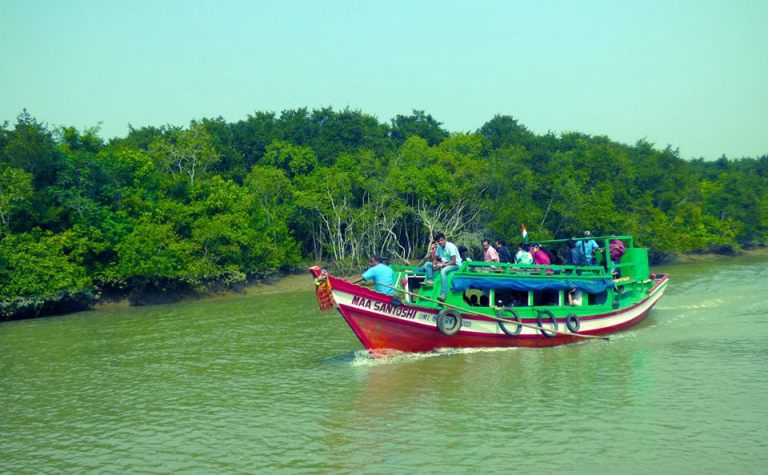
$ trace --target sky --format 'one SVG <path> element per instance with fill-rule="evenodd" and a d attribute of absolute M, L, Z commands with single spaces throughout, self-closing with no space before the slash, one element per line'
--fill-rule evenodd
<path fill-rule="evenodd" d="M 131 126 L 189 125 L 191 120 L 219 117 L 234 123 L 258 111 L 279 111 L 303 107 L 359 110 L 387 123 L 396 116 L 423 109 L 451 132 L 474 132 L 498 114 L 511 116 L 537 134 L 578 131 L 632 145 L 642 138 L 660 150 L 671 145 L 683 158 L 756 157 L 768 154 L 768 0 L 525 1 L 509 0 L 368 0 L 259 0 L 151 0 L 0 0 L 0 120 L 12 125 L 23 108 L 50 127 L 73 126 L 81 130 L 99 125 L 102 138 L 123 137 Z"/>

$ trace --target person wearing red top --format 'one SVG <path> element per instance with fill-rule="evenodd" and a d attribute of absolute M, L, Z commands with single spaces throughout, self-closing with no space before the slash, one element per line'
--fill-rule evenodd
<path fill-rule="evenodd" d="M 492 246 L 490 244 L 489 240 L 486 239 L 482 241 L 483 253 L 483 260 L 486 262 L 499 262 L 499 255 L 496 249 Z"/>
<path fill-rule="evenodd" d="M 613 272 L 614 278 L 621 278 L 621 268 L 615 268 L 616 265 L 620 264 L 621 259 L 625 252 L 625 245 L 621 240 L 617 239 L 612 239 L 609 244 L 609 250 L 610 258 L 614 268 Z"/>
<path fill-rule="evenodd" d="M 551 265 L 550 259 L 546 252 L 544 252 L 538 244 L 532 244 L 530 252 L 533 258 L 533 263 L 540 265 Z"/>
<path fill-rule="evenodd" d="M 533 258 L 533 263 L 539 265 L 551 265 L 550 259 L 546 252 L 537 244 L 533 244 L 530 249 L 530 253 Z M 552 274 L 552 270 L 547 268 L 546 273 L 548 274 Z"/>

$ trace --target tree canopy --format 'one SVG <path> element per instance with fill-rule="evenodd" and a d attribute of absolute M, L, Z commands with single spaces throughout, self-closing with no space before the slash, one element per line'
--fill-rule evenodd
<path fill-rule="evenodd" d="M 536 135 L 511 116 L 495 116 L 473 133 L 451 133 L 427 112 L 416 110 L 385 123 L 358 110 L 301 109 L 256 113 L 232 124 L 219 117 L 192 121 L 189 125 L 130 128 L 127 136 L 104 142 L 96 128 L 79 131 L 72 127 L 52 128 L 23 111 L 12 125 L 7 122 L 0 128 L 0 318 L 90 305 L 102 292 L 124 294 L 138 291 L 197 292 L 241 284 L 310 261 L 355 262 L 376 253 L 397 261 L 420 258 L 433 233 L 443 231 L 456 243 L 476 248 L 481 238 L 516 240 L 523 222 L 534 240 L 579 235 L 588 228 L 593 234 L 630 233 L 658 259 L 678 252 L 719 252 L 764 243 L 768 229 L 768 157 L 685 161 L 670 147 L 660 150 L 644 140 L 631 145 L 576 132 Z"/>

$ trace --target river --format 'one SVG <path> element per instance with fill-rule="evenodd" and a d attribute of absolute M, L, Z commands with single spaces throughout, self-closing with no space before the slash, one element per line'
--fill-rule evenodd
<path fill-rule="evenodd" d="M 473 473 L 477 472 L 594 473 L 765 473 L 768 462 L 768 257 L 743 257 L 718 262 L 669 266 L 657 270 L 672 273 L 668 292 L 644 323 L 607 341 L 591 341 L 557 348 L 460 351 L 374 360 L 369 358 L 337 313 L 319 313 L 308 274 L 237 296 L 150 307 L 106 306 L 90 312 L 0 324 L 0 473 Z"/>

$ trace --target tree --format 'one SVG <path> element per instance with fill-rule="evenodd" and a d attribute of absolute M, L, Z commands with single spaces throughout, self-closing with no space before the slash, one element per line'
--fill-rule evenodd
<path fill-rule="evenodd" d="M 284 171 L 288 177 L 292 177 L 310 173 L 317 166 L 318 161 L 314 153 L 311 148 L 307 147 L 293 145 L 284 141 L 275 141 L 267 147 L 266 152 L 260 163 L 260 165 L 278 168 Z"/>
<path fill-rule="evenodd" d="M 84 267 L 73 260 L 65 252 L 62 239 L 53 233 L 37 231 L 33 233 L 9 235 L 0 238 L 0 318 L 35 315 L 68 310 L 77 310 L 89 307 L 97 300 L 98 294 Z"/>
<path fill-rule="evenodd" d="M 477 132 L 484 136 L 489 140 L 492 147 L 497 149 L 508 146 L 519 145 L 529 148 L 536 138 L 535 134 L 531 132 L 524 126 L 519 124 L 517 120 L 510 116 L 502 115 L 495 115 L 492 119 L 482 126 Z"/>
<path fill-rule="evenodd" d="M 39 191 L 53 183 L 62 165 L 62 155 L 57 149 L 53 134 L 48 130 L 46 125 L 33 118 L 25 109 L 18 117 L 15 127 L 6 137 L 4 149 L 0 155 L 3 161 L 15 168 L 20 168 L 32 175 L 34 188 Z"/>
<path fill-rule="evenodd" d="M 149 148 L 150 155 L 155 159 L 160 168 L 175 176 L 180 175 L 188 178 L 190 186 L 194 186 L 195 178 L 205 174 L 208 169 L 220 159 L 219 155 L 214 146 L 212 138 L 203 125 L 193 123 L 187 131 L 173 131 L 166 137 L 158 137 L 151 144 Z"/>
<path fill-rule="evenodd" d="M 116 247 L 118 262 L 111 277 L 139 286 L 154 285 L 160 286 L 170 280 L 177 280 L 193 276 L 205 269 L 204 263 L 196 261 L 195 254 L 198 248 L 194 243 L 181 239 L 169 224 L 162 224 L 153 222 L 146 217 L 139 221 L 134 229 Z"/>
<path fill-rule="evenodd" d="M 32 175 L 20 169 L 0 164 L 0 225 L 5 229 L 11 228 L 11 220 L 15 210 L 31 197 L 33 192 L 32 185 Z"/>
<path fill-rule="evenodd" d="M 413 110 L 411 115 L 406 116 L 402 115 L 398 115 L 392 120 L 390 136 L 395 142 L 395 144 L 399 145 L 406 141 L 409 137 L 416 136 L 425 139 L 430 146 L 438 144 L 449 137 L 449 133 L 441 127 L 442 123 L 438 122 L 430 115 L 421 110 Z"/>

